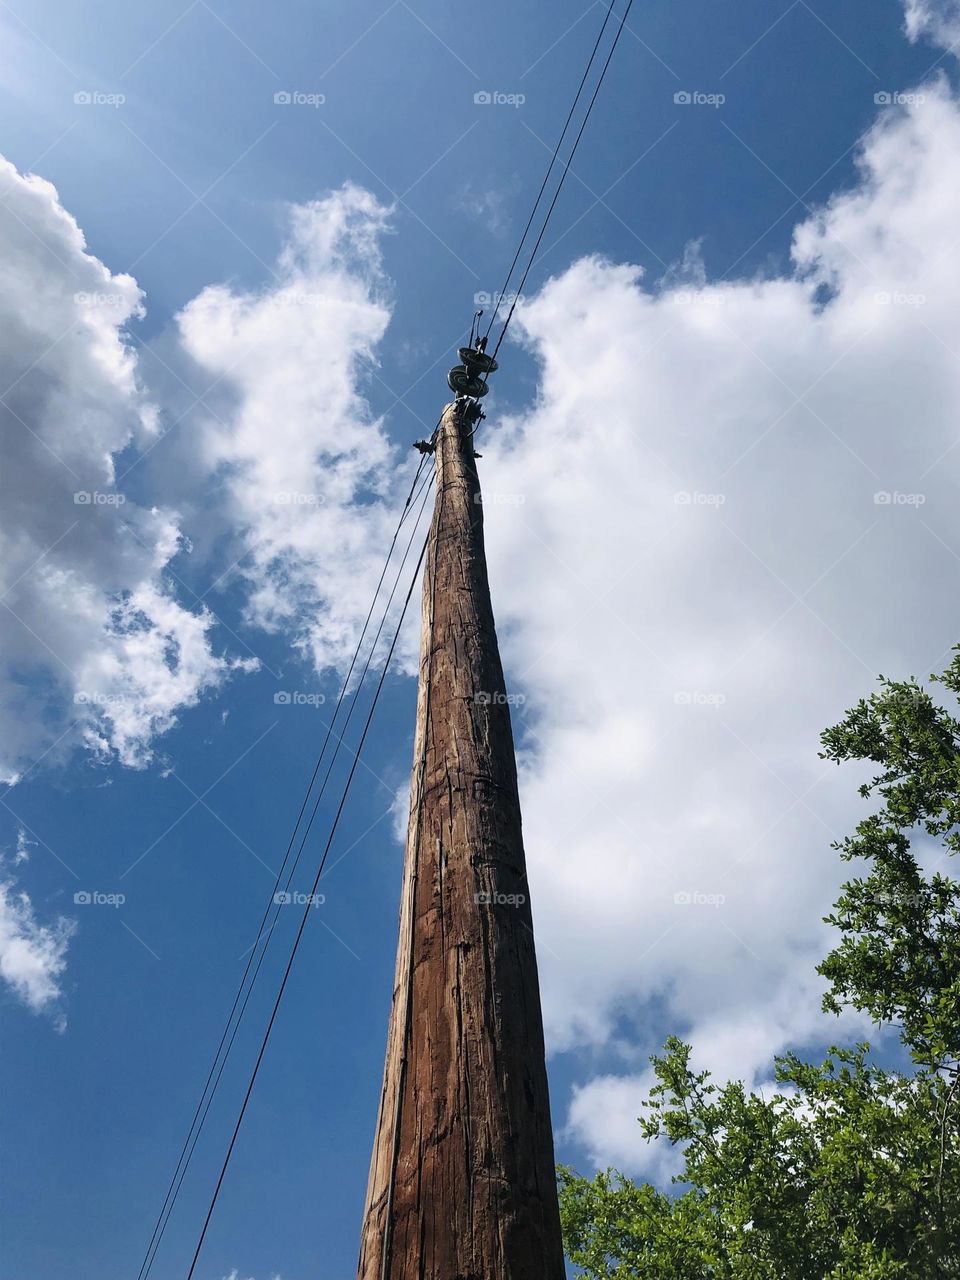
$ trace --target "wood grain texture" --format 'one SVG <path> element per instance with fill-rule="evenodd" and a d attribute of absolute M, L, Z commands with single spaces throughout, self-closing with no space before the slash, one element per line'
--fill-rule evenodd
<path fill-rule="evenodd" d="M 513 738 L 487 580 L 479 483 L 469 434 L 452 404 L 441 421 L 436 454 L 437 492 L 423 591 L 422 644 L 410 822 L 408 829 L 395 983 L 383 1085 L 362 1232 L 358 1280 L 564 1280 L 563 1260 L 536 959 L 523 845 Z"/>

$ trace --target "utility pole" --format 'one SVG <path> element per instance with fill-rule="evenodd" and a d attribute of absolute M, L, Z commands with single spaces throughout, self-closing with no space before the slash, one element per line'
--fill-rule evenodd
<path fill-rule="evenodd" d="M 521 826 L 514 744 L 490 597 L 484 548 L 481 496 L 472 439 L 480 407 L 460 396 L 446 408 L 435 437 L 436 497 L 423 585 L 422 631 L 413 778 L 400 917 L 400 934 L 385 1068 L 362 1233 L 358 1280 L 565 1280 L 536 958 Z M 476 373 L 497 368 L 480 347 L 471 366 L 471 349 L 460 349 L 466 376 L 450 386 L 466 385 L 478 397 Z"/>

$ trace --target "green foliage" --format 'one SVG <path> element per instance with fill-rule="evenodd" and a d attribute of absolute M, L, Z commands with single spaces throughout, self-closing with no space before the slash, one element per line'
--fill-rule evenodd
<path fill-rule="evenodd" d="M 880 798 L 881 807 L 858 824 L 855 833 L 835 846 L 846 860 L 863 859 L 868 873 L 847 883 L 829 921 L 841 930 L 842 941 L 818 969 L 832 984 L 825 1006 L 837 1012 L 845 1003 L 869 1013 L 876 1023 L 895 1023 L 916 1061 L 930 1065 L 956 1065 L 960 1052 L 960 903 L 956 882 L 940 870 L 926 877 L 911 847 L 918 838 L 937 842 L 940 864 L 948 862 L 960 845 L 960 721 L 939 706 L 914 682 L 881 681 L 881 691 L 860 703 L 838 725 L 822 734 L 823 757 L 837 761 L 860 760 L 880 768 L 859 790 L 864 799 Z M 948 691 L 960 694 L 960 656 L 939 679 Z"/>
<path fill-rule="evenodd" d="M 657 1079 L 640 1123 L 647 1140 L 663 1139 L 683 1151 L 682 1191 L 672 1197 L 609 1170 L 588 1181 L 566 1168 L 558 1172 L 567 1255 L 587 1276 L 600 1280 L 929 1280 L 960 1276 L 960 884 L 939 868 L 960 848 L 960 723 L 915 682 L 880 681 L 880 689 L 822 735 L 823 759 L 868 763 L 873 774 L 859 793 L 878 805 L 836 849 L 864 873 L 846 884 L 829 920 L 840 932 L 838 944 L 818 969 L 830 982 L 824 1008 L 839 1013 L 846 1005 L 868 1013 L 877 1024 L 895 1026 L 916 1067 L 909 1075 L 882 1069 L 869 1060 L 869 1045 L 835 1050 L 819 1065 L 786 1054 L 772 1064 L 778 1090 L 768 1099 L 735 1082 L 720 1086 L 690 1068 L 690 1047 L 673 1037 L 652 1061 Z M 949 693 L 960 695 L 959 655 L 938 680 Z"/>

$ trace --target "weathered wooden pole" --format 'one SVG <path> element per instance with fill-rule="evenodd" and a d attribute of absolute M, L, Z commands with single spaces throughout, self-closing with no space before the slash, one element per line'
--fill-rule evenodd
<path fill-rule="evenodd" d="M 539 992 L 511 725 L 487 579 L 480 493 L 466 402 L 448 405 L 435 440 L 437 490 L 424 581 L 417 723 L 394 995 L 382 1092 L 362 1232 L 358 1280 L 563 1280 L 564 1272 Z"/>

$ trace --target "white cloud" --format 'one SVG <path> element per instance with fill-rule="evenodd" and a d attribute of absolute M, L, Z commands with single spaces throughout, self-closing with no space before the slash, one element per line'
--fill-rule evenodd
<path fill-rule="evenodd" d="M 140 292 L 131 276 L 115 275 L 87 251 L 81 231 L 49 183 L 0 160 L 0 252 L 6 272 L 0 315 L 0 409 L 5 437 L 0 551 L 3 563 L 0 624 L 4 655 L 0 685 L 7 726 L 0 776 L 13 781 L 26 764 L 54 748 L 62 752 L 81 740 L 97 753 L 114 754 L 128 766 L 149 761 L 152 739 L 174 724 L 178 711 L 221 682 L 235 664 L 214 654 L 209 637 L 212 616 L 180 606 L 165 580 L 165 570 L 184 547 L 175 512 L 138 507 L 124 492 L 117 457 L 156 438 L 156 415 L 137 385 L 135 359 L 124 339 L 124 326 L 141 314 Z"/>
<path fill-rule="evenodd" d="M 137 767 L 151 760 L 153 740 L 233 670 L 254 668 L 256 660 L 218 657 L 212 643 L 213 614 L 205 607 L 184 608 L 167 582 L 175 557 L 191 552 L 176 510 L 139 507 L 123 490 L 123 473 L 144 445 L 150 454 L 136 477 L 184 499 L 191 536 L 227 535 L 234 560 L 221 579 L 242 581 L 251 626 L 285 633 L 316 669 L 345 666 L 402 497 L 396 455 L 357 389 L 390 318 L 379 248 L 390 211 L 350 184 L 324 199 L 290 208 L 287 238 L 268 287 L 254 294 L 215 284 L 203 290 L 177 317 L 178 345 L 163 347 L 173 371 L 188 358 L 210 390 L 159 450 L 158 414 L 138 385 L 138 366 L 124 329 L 142 313 L 139 289 L 129 276 L 115 276 L 86 250 L 82 234 L 48 182 L 2 167 L 5 201 L 0 255 L 14 263 L 0 377 L 9 389 L 0 403 L 13 441 L 3 479 L 9 491 L 0 532 L 5 558 L 3 698 L 16 729 L 6 744 L 2 775 L 10 779 L 49 748 L 62 755 L 80 739 L 95 752 Z M 415 658 L 412 626 L 398 657 L 410 666 Z"/>
<path fill-rule="evenodd" d="M 619 1132 L 646 1079 L 636 1068 L 669 1030 L 692 1037 L 701 1066 L 754 1082 L 781 1048 L 850 1033 L 821 1015 L 814 967 L 830 943 L 821 919 L 846 872 L 828 844 L 851 828 L 860 810 L 855 777 L 817 761 L 818 732 L 873 686 L 877 673 L 924 675 L 944 664 L 959 637 L 951 590 L 960 554 L 958 407 L 960 400 L 960 264 L 954 251 L 960 188 L 960 112 L 944 81 L 924 85 L 922 102 L 883 114 L 864 144 L 859 183 L 795 230 L 793 271 L 782 278 L 654 289 L 631 267 L 586 259 L 549 284 L 521 312 L 528 342 L 543 366 L 537 407 L 498 425 L 483 442 L 485 490 L 523 494 L 523 503 L 495 506 L 487 526 L 493 587 L 510 677 L 527 695 L 522 766 L 525 827 L 549 1039 L 553 1048 L 602 1047 L 631 1057 L 630 1074 L 588 1082 L 575 1098 L 568 1123 L 595 1158 L 657 1166 L 636 1132 Z"/>
<path fill-rule="evenodd" d="M 318 670 L 344 665 L 353 649 L 397 514 L 397 457 L 356 386 L 370 367 L 390 314 L 378 247 L 390 213 L 368 193 L 349 184 L 325 198 L 290 210 L 289 238 L 268 288 L 258 293 L 240 293 L 224 286 L 208 287 L 178 317 L 183 347 L 209 378 L 216 378 L 232 402 L 222 413 L 202 415 L 190 433 L 199 466 L 216 479 L 223 496 L 222 517 L 235 538 L 236 572 L 248 591 L 247 619 L 259 628 L 286 633 Z"/>
<path fill-rule="evenodd" d="M 949 49 L 960 42 L 960 0 L 904 0 L 907 33 L 910 39 L 914 41 L 924 36 Z"/>
<path fill-rule="evenodd" d="M 656 1081 L 653 1071 L 649 1070 L 630 1076 L 604 1075 L 594 1077 L 585 1086 L 573 1088 L 565 1136 L 582 1144 L 589 1160 L 598 1167 L 614 1166 L 627 1174 L 641 1170 L 662 1185 L 682 1170 L 682 1157 L 680 1150 L 660 1141 L 648 1142 L 643 1136 L 638 1121 L 644 1113 L 644 1103 Z"/>
<path fill-rule="evenodd" d="M 55 1008 L 61 993 L 60 978 L 65 968 L 67 947 L 74 930 L 74 923 L 62 917 L 52 924 L 44 925 L 38 922 L 29 896 L 24 891 L 18 891 L 11 880 L 0 880 L 0 977 L 17 998 L 35 1012 L 48 1011 Z"/>
<path fill-rule="evenodd" d="M 24 862 L 29 860 L 30 854 L 29 849 L 36 846 L 37 841 L 30 839 L 27 835 L 25 828 L 20 826 L 17 831 L 17 841 L 16 848 L 13 859 L 14 866 L 18 866 Z"/>

